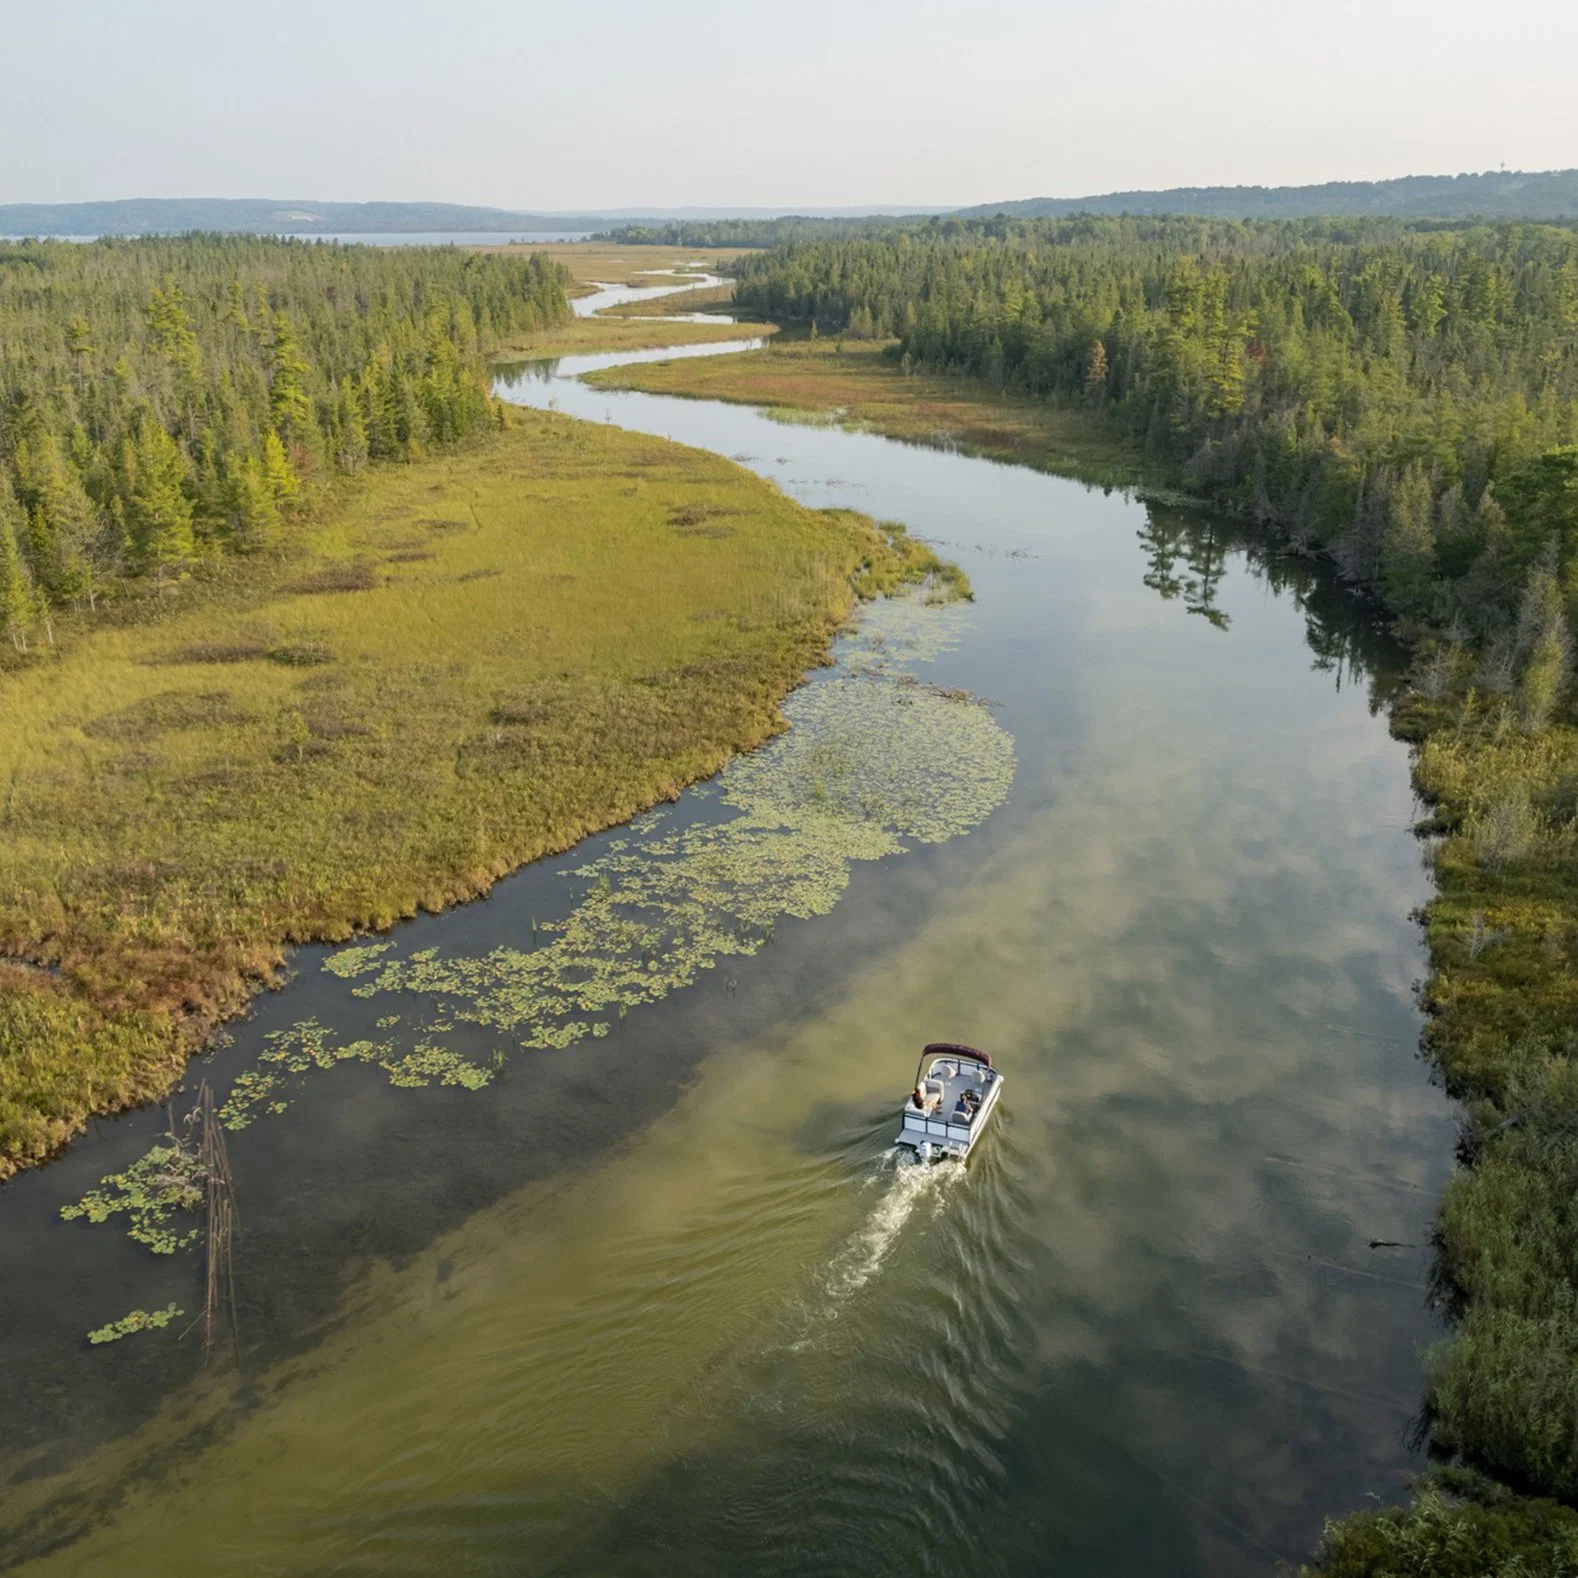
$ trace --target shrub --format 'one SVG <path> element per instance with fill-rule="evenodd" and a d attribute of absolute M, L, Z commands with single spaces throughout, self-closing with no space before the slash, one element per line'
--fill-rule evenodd
<path fill-rule="evenodd" d="M 1329 1526 L 1313 1567 L 1302 1569 L 1305 1578 L 1489 1578 L 1570 1578 L 1578 1571 L 1578 1514 L 1552 1501 L 1517 1498 L 1473 1475 L 1441 1475 L 1423 1485 L 1411 1506 L 1361 1513 Z M 1447 1493 L 1449 1489 L 1472 1492 L 1465 1500 Z"/>
<path fill-rule="evenodd" d="M 1520 788 L 1513 788 L 1497 796 L 1471 825 L 1469 835 L 1475 859 L 1486 872 L 1497 876 L 1508 866 L 1526 858 L 1540 831 L 1539 821 L 1526 792 Z"/>

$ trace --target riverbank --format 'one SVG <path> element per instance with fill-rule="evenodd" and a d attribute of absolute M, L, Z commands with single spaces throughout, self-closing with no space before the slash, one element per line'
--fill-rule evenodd
<path fill-rule="evenodd" d="M 536 1570 L 601 1574 L 706 1549 L 708 1571 L 739 1568 L 769 1549 L 800 1570 L 892 1563 L 1039 1573 L 1050 1548 L 1078 1572 L 1251 1574 L 1309 1547 L 1323 1508 L 1399 1484 L 1418 1344 L 1433 1336 L 1408 1253 L 1367 1250 L 1365 1234 L 1421 1242 L 1447 1157 L 1441 1097 L 1418 1077 L 1408 985 L 1420 962 L 1409 910 L 1428 896 L 1411 838 L 1405 755 L 1370 709 L 1390 685 L 1390 655 L 1356 607 L 1307 567 L 1270 560 L 1229 526 L 982 461 L 819 427 L 776 425 L 750 410 L 587 391 L 564 370 L 500 381 L 500 394 L 734 455 L 806 504 L 859 506 L 966 554 L 981 600 L 976 610 L 883 604 L 785 711 L 808 724 L 733 764 L 742 789 L 781 767 L 791 806 L 848 784 L 861 817 L 934 812 L 940 789 L 981 755 L 953 731 L 986 715 L 1014 738 L 1014 792 L 976 831 L 891 856 L 837 828 L 753 878 L 779 837 L 724 781 L 699 785 L 670 810 L 502 882 L 488 900 L 400 926 L 376 955 L 303 953 L 289 991 L 267 997 L 204 1071 L 221 1098 L 253 1070 L 280 1076 L 254 1122 L 228 1136 L 247 1233 L 238 1287 L 248 1415 L 198 1436 L 182 1395 L 165 1423 L 53 1480 L 41 1464 L 8 1502 L 61 1508 L 51 1543 L 89 1531 L 38 1571 L 316 1571 L 361 1559 L 400 1573 L 440 1569 L 457 1548 Z M 160 1137 L 159 1113 L 142 1111 L 7 1191 L 6 1265 L 51 1267 L 0 1310 L 13 1366 L 47 1344 L 73 1353 L 31 1391 L 51 1463 L 55 1396 L 122 1398 L 156 1367 L 173 1395 L 195 1361 L 170 1331 L 94 1348 L 81 1335 L 133 1308 L 191 1307 L 192 1259 L 151 1256 L 115 1216 L 99 1228 L 57 1217 Z M 1003 1048 L 1013 1102 L 968 1174 L 890 1170 L 891 1112 L 917 1046 L 944 1033 Z M 572 993 L 583 983 L 609 1034 L 519 1056 L 544 983 Z M 663 944 L 654 960 L 588 920 L 627 921 L 631 887 Z M 863 1490 L 817 1497 L 819 1520 L 780 1490 L 824 1471 Z M 699 921 L 718 967 L 655 999 L 693 960 Z M 420 1051 L 425 1089 L 344 1051 L 395 1063 Z M 939 1509 L 925 1530 L 887 1517 L 904 1504 Z M 723 1503 L 740 1510 L 723 1548 L 708 1543 Z M 492 1076 L 480 1091 L 440 1080 L 453 1069 Z M 914 1416 L 894 1430 L 893 1397 L 909 1395 Z M 167 1529 L 196 1529 L 171 1557 Z"/>
<path fill-rule="evenodd" d="M 900 556 L 859 516 L 811 511 L 715 455 L 543 413 L 512 413 L 506 431 L 463 450 L 347 483 L 290 552 L 233 562 L 127 607 L 114 624 L 81 630 L 0 679 L 11 727 L 0 744 L 5 839 L 0 846 L 0 1004 L 7 1060 L 0 1083 L 0 1178 L 47 1157 L 96 1114 L 152 1099 L 171 1087 L 202 1037 L 277 974 L 289 943 L 336 938 L 478 895 L 502 874 L 664 799 L 778 729 L 778 702 L 825 653 L 831 631 L 848 613 L 863 564 L 880 579 L 901 573 Z"/>
<path fill-rule="evenodd" d="M 737 254 L 727 249 L 646 249 L 609 246 L 597 243 L 573 243 L 543 248 L 568 269 L 574 281 L 567 294 L 584 303 L 606 285 L 652 289 L 652 294 L 576 316 L 573 321 L 499 339 L 491 351 L 492 360 L 499 364 L 580 354 L 597 354 L 764 337 L 778 333 L 776 326 L 766 322 L 692 322 L 664 320 L 704 307 L 717 309 L 732 299 L 733 284 L 707 285 L 715 270 Z M 688 285 L 691 280 L 702 282 L 699 288 Z"/>
<path fill-rule="evenodd" d="M 775 327 L 769 324 L 720 322 L 703 324 L 667 320 L 660 314 L 579 318 L 568 324 L 503 341 L 493 353 L 494 365 L 575 355 L 654 349 L 764 337 L 776 333 Z"/>
<path fill-rule="evenodd" d="M 978 380 L 903 369 L 883 342 L 807 338 L 803 333 L 781 334 L 763 351 L 728 357 L 642 364 L 588 374 L 586 381 L 597 387 L 748 404 L 779 412 L 788 420 L 812 418 L 870 431 L 893 438 L 1031 466 L 1104 486 L 1170 486 L 1172 476 L 1136 446 L 1096 426 L 1085 413 L 990 389 Z"/>
<path fill-rule="evenodd" d="M 1458 1319 L 1454 1335 L 1427 1355 L 1426 1405 L 1435 1442 L 1498 1480 L 1459 1473 L 1408 1511 L 1363 1513 L 1332 1527 L 1320 1563 L 1327 1573 L 1392 1572 L 1378 1554 L 1405 1550 L 1424 1559 L 1457 1540 L 1480 1556 L 1502 1544 L 1540 1562 L 1578 1537 L 1578 1519 L 1552 1501 L 1526 1500 L 1505 1487 L 1578 1500 L 1578 1325 L 1572 1318 L 1572 1265 L 1578 1261 L 1578 1230 L 1568 1210 L 1578 1166 L 1570 1134 L 1578 1097 L 1571 1055 L 1571 1026 L 1578 1007 L 1578 825 L 1570 787 L 1578 773 L 1578 736 L 1570 693 L 1543 714 L 1515 680 L 1510 656 L 1481 655 L 1416 627 L 1415 681 L 1391 711 L 1393 730 L 1414 744 L 1414 788 L 1431 806 L 1432 868 L 1438 894 L 1422 915 L 1431 968 L 1420 997 L 1430 1014 L 1422 1045 L 1453 1096 L 1465 1104 L 1464 1166 L 1448 1187 L 1438 1221 L 1441 1292 Z M 597 386 L 773 406 L 791 417 L 864 427 L 895 437 L 992 455 L 1110 485 L 1170 486 L 1176 481 L 1085 413 L 999 393 L 979 381 L 906 372 L 878 343 L 785 338 L 763 353 L 710 361 L 654 363 L 590 375 Z"/>

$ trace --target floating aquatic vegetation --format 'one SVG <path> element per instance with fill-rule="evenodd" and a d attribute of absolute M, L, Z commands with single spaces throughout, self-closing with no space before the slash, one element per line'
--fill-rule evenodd
<path fill-rule="evenodd" d="M 443 1000 L 447 1016 L 510 1034 L 525 1049 L 552 1049 L 608 1032 L 612 1018 L 690 984 L 722 958 L 758 952 L 780 916 L 807 918 L 829 912 L 847 887 L 853 865 L 963 835 L 1006 799 L 1014 768 L 1012 740 L 969 693 L 923 688 L 899 664 L 930 660 L 956 642 L 963 627 L 962 611 L 927 609 L 911 598 L 878 604 L 841 653 L 844 674 L 808 685 L 784 704 L 791 729 L 764 749 L 734 759 L 717 781 L 727 818 L 660 837 L 661 817 L 649 815 L 632 826 L 642 841 L 619 840 L 601 857 L 565 871 L 583 892 L 567 920 L 533 924 L 540 944 L 529 949 L 500 948 L 480 957 L 444 957 L 437 948 L 357 966 L 359 998 L 400 991 Z"/>
<path fill-rule="evenodd" d="M 100 1187 L 89 1191 L 77 1203 L 61 1207 L 61 1217 L 66 1220 L 85 1218 L 96 1225 L 122 1212 L 130 1216 L 129 1237 L 164 1255 L 189 1247 L 197 1238 L 196 1228 L 180 1231 L 171 1225 L 173 1217 L 193 1211 L 201 1200 L 201 1187 L 195 1155 L 173 1142 L 156 1145 L 123 1172 L 102 1178 Z"/>
<path fill-rule="evenodd" d="M 443 1085 L 460 1086 L 468 1090 L 479 1090 L 492 1081 L 493 1070 L 480 1067 L 452 1051 L 425 1041 L 397 1061 L 379 1060 L 381 1066 L 389 1072 L 391 1084 L 411 1088 L 424 1087 L 436 1080 Z"/>
<path fill-rule="evenodd" d="M 115 1341 L 138 1332 L 166 1327 L 186 1312 L 172 1303 L 162 1309 L 153 1311 L 133 1310 L 120 1319 L 88 1333 L 88 1342 L 97 1345 Z"/>
<path fill-rule="evenodd" d="M 324 969 L 343 978 L 351 978 L 376 968 L 378 959 L 392 947 L 393 943 L 385 943 L 355 946 L 339 949 L 325 961 Z"/>
<path fill-rule="evenodd" d="M 875 672 L 897 676 L 908 664 L 930 662 L 955 649 L 971 621 L 968 605 L 961 602 L 926 603 L 923 593 L 885 601 L 865 616 L 847 640 L 847 649 L 840 654 L 840 666 L 851 673 Z"/>
<path fill-rule="evenodd" d="M 290 1105 L 282 1093 L 291 1087 L 290 1075 L 304 1075 L 313 1069 L 326 1070 L 343 1063 L 362 1062 L 384 1068 L 394 1085 L 418 1089 L 434 1082 L 476 1090 L 491 1082 L 496 1070 L 477 1065 L 459 1054 L 426 1040 L 402 1054 L 391 1042 L 360 1039 L 338 1044 L 330 1031 L 313 1017 L 267 1035 L 256 1067 L 239 1074 L 218 1114 L 223 1127 L 235 1131 L 248 1127 L 259 1115 L 278 1114 Z M 453 1029 L 450 1023 L 437 1022 L 428 1031 Z M 400 1016 L 385 1016 L 389 1024 L 397 1023 Z"/>

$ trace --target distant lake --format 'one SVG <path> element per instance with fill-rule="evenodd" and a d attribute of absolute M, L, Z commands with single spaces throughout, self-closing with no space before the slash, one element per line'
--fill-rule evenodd
<path fill-rule="evenodd" d="M 290 235 L 290 239 L 318 240 L 384 246 L 423 245 L 476 245 L 529 244 L 582 241 L 595 233 L 589 230 L 569 231 L 539 231 L 510 232 L 352 233 L 314 233 Z"/>
<path fill-rule="evenodd" d="M 384 246 L 543 244 L 542 243 L 584 241 L 595 232 L 587 230 L 573 231 L 459 232 L 372 232 L 285 234 L 283 238 Z M 86 243 L 100 239 L 99 235 L 50 235 L 38 239 Z M 29 238 L 13 235 L 0 236 L 0 241 L 18 241 Z"/>

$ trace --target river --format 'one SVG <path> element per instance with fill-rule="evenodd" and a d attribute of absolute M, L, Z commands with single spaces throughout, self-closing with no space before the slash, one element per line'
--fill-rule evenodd
<path fill-rule="evenodd" d="M 1426 965 L 1410 911 L 1427 897 L 1404 747 L 1388 737 L 1383 708 L 1398 656 L 1353 599 L 1223 522 L 988 461 L 726 405 L 588 389 L 575 375 L 630 354 L 510 369 L 505 397 L 718 450 L 815 506 L 847 506 L 902 523 L 965 565 L 978 595 L 964 610 L 878 609 L 789 707 L 801 729 L 872 661 L 900 664 L 919 699 L 968 690 L 984 749 L 1012 753 L 1012 775 L 941 836 L 847 860 L 777 921 L 600 1036 L 514 1062 L 485 1088 L 402 1089 L 368 1066 L 335 1067 L 281 1113 L 235 1134 L 243 1382 L 161 1331 L 90 1347 L 82 1332 L 128 1308 L 193 1297 L 190 1257 L 156 1257 L 107 1226 L 59 1222 L 60 1207 L 148 1150 L 164 1120 L 151 1110 L 99 1125 L 59 1162 L 0 1191 L 1 1558 L 29 1575 L 627 1575 L 666 1574 L 1211 1575 L 1259 1573 L 1308 1553 L 1326 1515 L 1405 1490 L 1423 1347 L 1440 1334 L 1427 1297 L 1429 1225 L 1451 1156 L 1451 1111 L 1418 1060 L 1412 983 Z M 425 960 L 531 950 L 633 863 L 701 859 L 685 840 L 732 836 L 729 783 L 695 789 L 668 812 L 505 881 L 485 901 L 400 927 L 375 959 L 303 948 L 291 986 L 264 999 L 206 1069 L 219 1092 L 309 1019 L 344 1036 L 374 1034 Z M 921 1043 L 965 1038 L 994 1050 L 1008 1080 L 999 1114 L 968 1167 L 898 1168 L 888 1147 Z M 913 761 L 879 739 L 877 769 L 952 782 L 946 734 Z M 427 1021 L 482 1058 L 487 1036 L 430 1008 Z"/>

